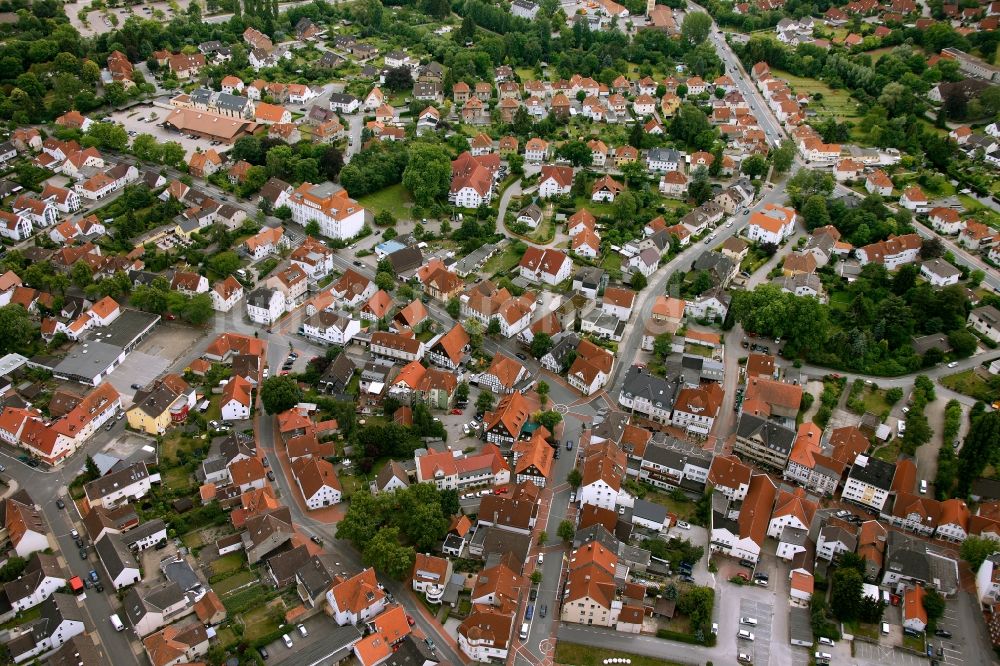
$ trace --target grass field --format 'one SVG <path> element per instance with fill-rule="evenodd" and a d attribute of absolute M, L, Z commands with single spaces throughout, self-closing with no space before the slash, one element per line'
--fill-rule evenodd
<path fill-rule="evenodd" d="M 891 408 L 885 398 L 885 390 L 881 390 L 873 391 L 866 389 L 862 399 L 865 407 L 865 411 L 881 416 L 887 415 Z"/>
<path fill-rule="evenodd" d="M 269 608 L 264 605 L 244 614 L 243 618 L 245 626 L 244 639 L 251 642 L 262 636 L 269 634 L 277 629 L 278 625 L 274 623 L 270 616 Z"/>
<path fill-rule="evenodd" d="M 239 552 L 235 552 L 223 556 L 213 561 L 211 565 L 214 574 L 224 574 L 241 569 L 245 563 L 245 559 L 243 554 Z"/>
<path fill-rule="evenodd" d="M 191 484 L 190 476 L 184 467 L 177 467 L 166 471 L 163 475 L 163 484 L 168 488 L 175 490 L 180 490 L 190 488 Z"/>
<path fill-rule="evenodd" d="M 621 268 L 623 259 L 622 255 L 609 249 L 600 262 L 600 267 L 612 274 L 619 277 L 621 274 Z"/>
<path fill-rule="evenodd" d="M 258 580 L 258 577 L 250 571 L 245 571 L 240 573 L 236 574 L 214 584 L 213 588 L 220 597 L 223 597 L 242 587 L 243 586 Z"/>
<path fill-rule="evenodd" d="M 680 666 L 676 663 L 660 658 L 650 657 L 613 650 L 608 650 L 566 642 L 561 640 L 556 643 L 555 663 L 573 666 L 603 666 L 605 658 L 629 658 L 631 666 Z"/>
<path fill-rule="evenodd" d="M 693 515 L 696 508 L 694 502 L 684 502 L 676 500 L 665 493 L 659 492 L 650 492 L 643 498 L 647 501 L 658 504 L 667 508 L 668 512 L 675 514 L 679 520 L 689 520 Z"/>
<path fill-rule="evenodd" d="M 947 376 L 940 379 L 941 384 L 948 388 L 960 393 L 970 396 L 978 400 L 989 403 L 1000 399 L 1000 392 L 992 390 L 986 382 L 979 377 L 971 370 L 968 370 L 963 372 Z"/>
<path fill-rule="evenodd" d="M 359 203 L 377 213 L 387 211 L 398 219 L 410 219 L 410 209 L 413 203 L 412 198 L 402 184 L 397 184 L 360 198 Z"/>
<path fill-rule="evenodd" d="M 785 80 L 795 93 L 805 93 L 813 97 L 817 92 L 822 94 L 823 100 L 812 100 L 808 107 L 821 115 L 833 115 L 840 121 L 857 118 L 857 102 L 850 98 L 848 91 L 843 89 L 836 90 L 819 80 L 799 77 L 781 70 L 771 69 L 773 77 Z"/>
<path fill-rule="evenodd" d="M 887 444 L 878 449 L 874 454 L 875 458 L 882 460 L 886 462 L 895 463 L 899 455 L 899 440 L 893 439 Z"/>
<path fill-rule="evenodd" d="M 498 273 L 505 274 L 509 272 L 515 266 L 519 263 L 521 256 L 514 247 L 508 245 L 504 251 L 491 257 L 485 264 L 482 272 L 491 276 Z"/>

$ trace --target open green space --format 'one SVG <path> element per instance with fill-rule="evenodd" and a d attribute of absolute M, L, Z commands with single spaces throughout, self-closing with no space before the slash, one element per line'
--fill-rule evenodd
<path fill-rule="evenodd" d="M 784 71 L 772 68 L 771 72 L 774 77 L 785 80 L 795 93 L 804 93 L 810 96 L 809 108 L 821 115 L 833 115 L 840 121 L 857 118 L 857 102 L 852 99 L 847 89 L 834 89 L 825 83 L 815 79 L 799 77 Z M 813 99 L 816 93 L 820 93 L 823 98 L 819 100 Z"/>
<path fill-rule="evenodd" d="M 213 588 L 220 597 L 224 597 L 245 585 L 255 582 L 259 579 L 255 574 L 249 571 L 244 571 L 227 578 L 213 585 Z"/>
<path fill-rule="evenodd" d="M 650 657 L 613 650 L 608 650 L 561 641 L 557 641 L 555 655 L 555 663 L 576 666 L 603 666 L 605 659 L 614 658 L 629 658 L 631 666 L 680 666 L 680 664 L 657 657 Z"/>
<path fill-rule="evenodd" d="M 176 467 L 170 469 L 163 473 L 163 482 L 164 486 L 172 490 L 182 490 L 192 487 L 190 475 L 185 467 Z"/>
<path fill-rule="evenodd" d="M 600 267 L 607 271 L 613 276 L 617 277 L 621 276 L 622 256 L 617 252 L 609 251 L 601 258 Z"/>
<path fill-rule="evenodd" d="M 677 516 L 679 520 L 689 521 L 692 518 L 696 509 L 695 503 L 690 501 L 680 501 L 663 492 L 657 491 L 649 491 L 643 498 L 644 500 L 658 504 L 667 508 L 668 512 Z"/>
<path fill-rule="evenodd" d="M 891 441 L 881 447 L 874 453 L 874 457 L 886 462 L 895 463 L 898 458 L 900 450 L 898 439 L 892 439 Z"/>
<path fill-rule="evenodd" d="M 486 275 L 505 274 L 511 271 L 520 261 L 522 254 L 512 245 L 508 245 L 503 252 L 494 255 L 484 265 L 483 271 Z"/>
<path fill-rule="evenodd" d="M 940 378 L 941 384 L 950 389 L 984 402 L 990 403 L 1000 399 L 1000 391 L 993 388 L 972 370 L 958 373 Z"/>
<path fill-rule="evenodd" d="M 260 606 L 244 614 L 243 618 L 245 626 L 244 637 L 246 640 L 251 642 L 263 636 L 265 636 L 277 630 L 279 625 L 275 622 L 269 609 L 265 606 Z"/>
<path fill-rule="evenodd" d="M 402 184 L 396 184 L 360 198 L 359 203 L 377 213 L 387 211 L 398 219 L 407 219 L 411 217 L 410 209 L 413 203 L 412 197 Z"/>
<path fill-rule="evenodd" d="M 215 575 L 224 574 L 239 570 L 244 566 L 245 560 L 244 555 L 240 552 L 234 552 L 220 557 L 212 562 L 212 570 Z"/>

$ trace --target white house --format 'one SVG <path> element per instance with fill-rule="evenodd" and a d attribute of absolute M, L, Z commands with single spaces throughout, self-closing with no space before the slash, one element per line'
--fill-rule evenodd
<path fill-rule="evenodd" d="M 797 219 L 796 210 L 769 203 L 765 205 L 763 211 L 755 212 L 750 218 L 746 233 L 749 240 L 759 242 L 763 244 L 779 244 L 794 233 L 794 226 Z"/>
<path fill-rule="evenodd" d="M 928 200 L 926 196 L 918 186 L 911 186 L 906 189 L 900 199 L 899 202 L 903 207 L 914 212 L 921 213 L 927 212 L 928 208 Z"/>
<path fill-rule="evenodd" d="M 74 596 L 69 594 L 57 593 L 48 598 L 41 606 L 40 618 L 30 625 L 30 629 L 8 643 L 8 648 L 14 663 L 20 664 L 58 648 L 74 637 L 83 633 L 86 629 L 84 621 L 86 614 Z"/>
<path fill-rule="evenodd" d="M 246 304 L 248 317 L 254 322 L 263 325 L 270 325 L 277 321 L 280 316 L 286 312 L 285 295 L 278 289 L 257 288 L 248 295 Z"/>
<path fill-rule="evenodd" d="M 892 478 L 895 470 L 895 465 L 859 454 L 855 460 L 843 489 L 841 498 L 882 512 L 891 489 Z"/>
<path fill-rule="evenodd" d="M 368 568 L 348 579 L 333 585 L 326 593 L 326 600 L 334 619 L 339 626 L 353 625 L 369 620 L 382 612 L 388 603 L 386 595 L 376 578 L 374 569 Z"/>
<path fill-rule="evenodd" d="M 926 261 L 921 264 L 920 273 L 932 286 L 941 287 L 957 284 L 962 273 L 955 267 L 942 259 L 938 258 L 932 260 Z"/>
<path fill-rule="evenodd" d="M 541 170 L 538 187 L 538 194 L 540 198 L 548 198 L 554 196 L 569 194 L 572 187 L 573 179 L 573 167 L 552 165 L 544 165 Z"/>
<path fill-rule="evenodd" d="M 321 310 L 304 321 L 302 325 L 304 335 L 308 338 L 321 341 L 327 344 L 346 345 L 360 332 L 360 321 L 328 310 Z"/>
<path fill-rule="evenodd" d="M 321 233 L 325 237 L 342 240 L 346 240 L 358 235 L 363 229 L 365 218 L 365 208 L 349 197 L 346 190 L 329 182 L 318 184 L 305 182 L 288 197 L 287 204 L 292 212 L 292 218 L 296 223 L 305 226 L 311 221 L 316 221 L 319 225 Z"/>
<path fill-rule="evenodd" d="M 221 416 L 224 421 L 234 421 L 249 419 L 252 405 L 252 386 L 249 381 L 237 375 L 228 381 L 223 389 L 221 405 Z"/>
<path fill-rule="evenodd" d="M 21 575 L 15 580 L 2 585 L 4 592 L 14 612 L 21 612 L 38 605 L 50 597 L 54 593 L 66 585 L 69 576 L 60 566 L 56 556 L 37 552 L 32 554 Z"/>
<path fill-rule="evenodd" d="M 965 228 L 965 224 L 960 215 L 956 210 L 944 207 L 936 207 L 930 210 L 928 219 L 934 230 L 941 234 L 956 234 L 960 232 Z"/>
<path fill-rule="evenodd" d="M 529 247 L 523 256 L 519 266 L 520 275 L 531 282 L 543 282 L 550 285 L 556 285 L 569 278 L 572 268 L 572 262 L 566 254 L 558 250 Z"/>
<path fill-rule="evenodd" d="M 292 464 L 292 471 L 299 489 L 308 508 L 314 510 L 340 503 L 341 499 L 341 487 L 333 465 L 324 459 L 311 457 L 299 457 Z"/>

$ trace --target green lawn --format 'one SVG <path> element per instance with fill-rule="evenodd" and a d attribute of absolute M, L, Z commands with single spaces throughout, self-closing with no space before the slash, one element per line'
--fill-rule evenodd
<path fill-rule="evenodd" d="M 925 651 L 925 641 L 923 637 L 915 637 L 904 634 L 903 637 L 903 647 L 907 648 L 914 651 L 922 653 Z"/>
<path fill-rule="evenodd" d="M 880 630 L 878 626 L 874 624 L 869 624 L 858 622 L 846 624 L 847 631 L 853 635 L 867 638 L 874 642 L 878 641 L 880 634 Z M 823 646 L 817 646 L 818 649 Z"/>
<path fill-rule="evenodd" d="M 831 308 L 838 310 L 846 311 L 850 307 L 851 301 L 851 297 L 849 293 L 845 291 L 837 290 L 829 294 L 829 304 Z"/>
<path fill-rule="evenodd" d="M 183 490 L 191 487 L 191 482 L 190 475 L 184 467 L 178 467 L 167 470 L 163 475 L 163 484 L 168 488 L 175 490 Z"/>
<path fill-rule="evenodd" d="M 602 202 L 593 202 L 589 196 L 581 196 L 574 199 L 574 205 L 576 209 L 586 208 L 597 217 L 610 217 L 613 213 L 613 204 Z"/>
<path fill-rule="evenodd" d="M 989 385 L 971 370 L 968 370 L 963 372 L 947 376 L 940 379 L 941 384 L 955 391 L 972 397 L 978 400 L 989 403 L 1000 399 L 1000 391 L 992 390 Z"/>
<path fill-rule="evenodd" d="M 881 446 L 874 454 L 875 458 L 891 463 L 895 463 L 898 458 L 900 449 L 899 446 L 899 440 L 893 438 L 888 444 Z"/>
<path fill-rule="evenodd" d="M 620 253 L 609 250 L 601 260 L 600 267 L 607 271 L 614 276 L 620 276 L 621 274 L 622 257 Z"/>
<path fill-rule="evenodd" d="M 213 585 L 213 588 L 220 597 L 226 596 L 244 585 L 258 580 L 258 577 L 253 573 L 249 571 L 243 571 L 227 578 Z"/>
<path fill-rule="evenodd" d="M 885 399 L 885 390 L 881 390 L 873 391 L 866 387 L 862 400 L 865 407 L 865 411 L 881 416 L 886 415 L 892 408 Z"/>
<path fill-rule="evenodd" d="M 244 555 L 240 552 L 234 552 L 223 556 L 213 561 L 211 565 L 213 573 L 217 575 L 233 572 L 243 568 L 245 561 Z"/>
<path fill-rule="evenodd" d="M 606 650 L 567 642 L 559 640 L 556 645 L 555 663 L 576 666 L 603 666 L 605 658 L 626 658 L 630 659 L 631 666 L 680 666 L 679 664 L 660 658 L 649 657 L 615 650 Z"/>
<path fill-rule="evenodd" d="M 505 274 L 510 272 L 520 261 L 521 255 L 512 245 L 508 245 L 504 251 L 491 257 L 485 264 L 482 271 L 485 275 Z"/>
<path fill-rule="evenodd" d="M 204 545 L 201 535 L 199 531 L 193 531 L 182 536 L 182 542 L 189 548 L 197 548 Z"/>
<path fill-rule="evenodd" d="M 805 93 L 812 97 L 818 92 L 822 94 L 823 99 L 810 101 L 809 108 L 822 115 L 835 115 L 839 121 L 858 117 L 857 108 L 857 102 L 850 98 L 849 91 L 842 89 L 835 90 L 823 82 L 815 79 L 798 77 L 782 70 L 772 69 L 771 72 L 774 77 L 785 80 L 795 93 Z"/>
<path fill-rule="evenodd" d="M 667 508 L 668 512 L 677 515 L 678 519 L 688 521 L 694 514 L 696 507 L 695 503 L 688 501 L 678 501 L 671 497 L 666 493 L 658 491 L 652 491 L 647 493 L 643 499 L 658 504 Z"/>
<path fill-rule="evenodd" d="M 245 626 L 244 639 L 251 642 L 260 637 L 270 634 L 278 629 L 278 625 L 271 619 L 269 609 L 264 605 L 244 614 L 243 618 Z"/>
<path fill-rule="evenodd" d="M 412 198 L 402 184 L 397 184 L 360 198 L 359 203 L 377 213 L 387 211 L 398 219 L 409 219 L 411 215 L 410 209 L 413 204 Z"/>

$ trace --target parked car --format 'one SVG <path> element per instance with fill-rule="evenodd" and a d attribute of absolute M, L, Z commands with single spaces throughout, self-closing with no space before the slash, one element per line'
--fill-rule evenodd
<path fill-rule="evenodd" d="M 311 541 L 312 541 L 318 545 L 322 546 L 323 544 L 323 539 L 318 536 L 314 535 L 311 537 Z"/>
<path fill-rule="evenodd" d="M 263 647 L 258 648 L 260 655 L 263 660 L 268 660 L 269 658 L 269 654 L 265 647 L 261 646 Z"/>
<path fill-rule="evenodd" d="M 686 530 L 690 530 L 692 526 L 688 523 L 684 521 L 678 521 L 676 525 L 677 525 L 678 528 Z"/>
<path fill-rule="evenodd" d="M 62 499 L 58 499 L 57 498 L 56 503 L 57 508 L 61 509 L 65 509 L 65 503 Z"/>
<path fill-rule="evenodd" d="M 938 629 L 934 632 L 936 636 L 944 638 L 952 638 L 952 634 L 950 631 L 943 629 Z"/>
<path fill-rule="evenodd" d="M 415 625 L 415 621 L 413 617 L 407 613 L 406 618 L 407 622 L 411 627 Z"/>
<path fill-rule="evenodd" d="M 290 649 L 294 646 L 292 640 L 288 634 L 284 634 L 282 637 L 284 643 L 285 643 L 286 647 Z"/>
<path fill-rule="evenodd" d="M 86 549 L 84 548 L 80 548 L 79 551 L 80 558 L 83 560 L 87 560 L 88 558 L 88 554 Z"/>
<path fill-rule="evenodd" d="M 745 616 L 740 618 L 740 624 L 751 626 L 757 626 L 758 622 L 755 618 L 749 616 Z"/>
<path fill-rule="evenodd" d="M 540 611 L 540 615 L 542 618 L 546 617 L 547 613 L 547 605 L 542 604 Z"/>
<path fill-rule="evenodd" d="M 307 637 L 308 633 L 304 625 L 300 623 L 296 626 L 299 632 L 303 637 Z"/>

